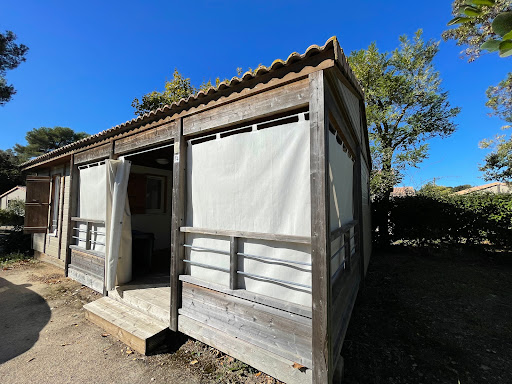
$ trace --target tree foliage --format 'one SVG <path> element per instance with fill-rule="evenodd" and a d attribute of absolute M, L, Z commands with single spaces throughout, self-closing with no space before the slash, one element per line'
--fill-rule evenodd
<path fill-rule="evenodd" d="M 211 80 L 205 81 L 197 88 L 192 85 L 190 78 L 187 78 L 180 73 L 176 68 L 173 74 L 173 79 L 165 82 L 165 88 L 163 92 L 153 91 L 144 95 L 140 98 L 135 98 L 131 105 L 135 109 L 134 114 L 138 116 L 164 106 L 188 97 L 196 93 L 201 90 L 206 90 L 213 86 Z M 216 87 L 221 82 L 219 77 L 215 81 Z"/>
<path fill-rule="evenodd" d="M 503 15 L 512 9 L 512 4 L 511 0 L 455 0 L 452 4 L 452 12 L 455 18 L 450 21 L 449 25 L 456 25 L 456 27 L 443 32 L 442 36 L 445 41 L 450 40 L 455 40 L 457 45 L 467 47 L 463 52 L 468 58 L 468 61 L 473 61 L 480 56 L 483 49 L 492 50 L 498 50 L 502 51 L 496 41 L 503 42 L 512 38 L 507 36 L 507 32 L 503 32 L 505 28 L 498 26 L 497 32 L 493 26 L 493 22 L 499 15 Z M 503 50 L 503 54 L 509 51 L 508 47 L 509 43 L 505 43 Z"/>
<path fill-rule="evenodd" d="M 488 181 L 493 181 L 512 182 L 512 135 L 507 139 L 506 135 L 498 135 L 493 139 L 488 139 L 480 141 L 480 148 L 490 148 L 493 150 L 484 158 L 484 164 L 478 168 L 484 173 L 484 179 Z"/>
<path fill-rule="evenodd" d="M 422 31 L 418 30 L 411 41 L 406 35 L 400 37 L 400 46 L 393 51 L 381 53 L 374 42 L 366 49 L 351 52 L 348 59 L 352 69 L 364 88 L 367 106 L 366 110 L 373 164 L 372 191 L 377 198 L 388 199 L 393 186 L 402 179 L 404 170 L 411 166 L 415 166 L 428 156 L 428 139 L 435 137 L 445 137 L 452 134 L 456 127 L 452 120 L 459 112 L 459 108 L 452 108 L 448 100 L 448 95 L 441 87 L 441 79 L 433 64 L 433 60 L 439 49 L 439 43 L 431 40 L 426 42 L 422 40 Z"/>
<path fill-rule="evenodd" d="M 11 149 L 6 150 L 0 150 L 0 194 L 7 191 L 18 185 L 24 185 L 24 180 L 19 169 L 20 160 Z"/>
<path fill-rule="evenodd" d="M 14 146 L 14 150 L 17 156 L 23 161 L 25 161 L 33 157 L 36 157 L 54 150 L 89 136 L 86 132 L 76 132 L 70 128 L 57 126 L 52 128 L 47 127 L 35 128 L 28 132 L 26 134 L 25 138 L 28 144 L 24 146 L 24 145 L 17 144 Z"/>
<path fill-rule="evenodd" d="M 500 118 L 508 123 L 512 123 L 512 73 L 509 73 L 506 79 L 502 80 L 497 86 L 491 86 L 487 89 L 486 93 L 488 100 L 485 105 L 492 109 L 491 115 Z"/>
<path fill-rule="evenodd" d="M 3 105 L 9 101 L 16 92 L 13 86 L 8 84 L 5 77 L 6 71 L 14 69 L 20 64 L 26 60 L 25 56 L 28 50 L 28 47 L 22 44 L 15 44 L 16 36 L 12 31 L 6 31 L 4 34 L 0 33 L 0 105 Z"/>

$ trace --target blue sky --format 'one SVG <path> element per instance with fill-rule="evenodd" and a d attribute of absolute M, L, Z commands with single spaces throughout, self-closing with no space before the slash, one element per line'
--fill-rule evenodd
<path fill-rule="evenodd" d="M 353 50 L 365 48 L 374 40 L 381 51 L 395 49 L 400 34 L 412 35 L 419 28 L 424 29 L 424 38 L 440 40 L 440 35 L 450 18 L 451 2 L 446 0 L 432 0 L 428 2 L 394 1 L 277 1 L 273 2 L 205 1 L 172 2 L 168 1 L 94 1 L 84 2 L 3 0 L 0 31 L 11 30 L 18 35 L 18 41 L 30 47 L 26 62 L 16 69 L 7 73 L 7 80 L 14 85 L 18 92 L 12 101 L 0 108 L 1 149 L 11 148 L 15 143 L 25 143 L 24 136 L 27 131 L 43 126 L 65 126 L 92 134 L 134 118 L 131 100 L 153 90 L 162 90 L 165 79 L 171 78 L 175 66 L 197 86 L 204 80 L 236 76 L 236 67 L 254 68 L 259 64 L 269 65 L 276 58 L 286 59 L 292 51 L 303 53 L 310 44 L 321 44 L 335 34 L 347 54 Z M 418 187 L 434 178 L 442 185 L 483 184 L 478 167 L 487 152 L 478 149 L 478 140 L 500 133 L 501 121 L 487 116 L 485 90 L 504 78 L 510 69 L 512 59 L 501 59 L 495 54 L 485 56 L 471 64 L 460 58 L 461 47 L 443 42 L 435 62 L 443 80 L 443 88 L 449 92 L 451 105 L 463 107 L 457 119 L 458 131 L 448 139 L 432 140 L 429 158 L 416 169 L 409 170 L 403 184 Z"/>

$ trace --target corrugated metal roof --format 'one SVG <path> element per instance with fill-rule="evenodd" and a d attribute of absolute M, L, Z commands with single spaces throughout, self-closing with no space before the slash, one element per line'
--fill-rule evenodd
<path fill-rule="evenodd" d="M 247 71 L 240 77 L 234 77 L 230 80 L 226 80 L 215 86 L 213 86 L 206 90 L 202 90 L 195 94 L 159 108 L 118 125 L 87 137 L 30 160 L 22 164 L 21 167 L 26 167 L 67 152 L 71 150 L 100 140 L 111 136 L 117 132 L 128 128 L 134 125 L 151 121 L 158 116 L 169 115 L 173 110 L 186 107 L 188 104 L 198 100 L 209 98 L 218 92 L 235 86 L 284 67 L 289 66 L 297 62 L 325 51 L 333 49 L 335 58 L 350 82 L 363 97 L 363 91 L 358 81 L 348 65 L 348 62 L 336 37 L 332 36 L 323 46 L 313 45 L 309 46 L 303 55 L 295 52 L 289 55 L 285 61 L 277 59 L 268 67 L 261 65 L 253 71 Z"/>

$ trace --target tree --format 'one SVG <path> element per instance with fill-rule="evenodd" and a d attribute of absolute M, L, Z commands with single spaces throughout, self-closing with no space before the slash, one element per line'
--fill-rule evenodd
<path fill-rule="evenodd" d="M 24 181 L 19 168 L 20 160 L 14 153 L 11 149 L 6 150 L 0 150 L 0 193 L 6 192 L 11 189 L 17 185 L 23 185 Z"/>
<path fill-rule="evenodd" d="M 28 144 L 25 146 L 18 144 L 14 145 L 14 151 L 21 161 L 25 161 L 33 157 L 36 157 L 54 150 L 86 137 L 90 135 L 84 132 L 76 132 L 69 128 L 56 126 L 58 127 L 51 128 L 47 127 L 35 128 L 28 132 L 27 132 L 25 137 Z"/>
<path fill-rule="evenodd" d="M 439 43 L 431 40 L 424 43 L 422 37 L 422 31 L 418 29 L 412 41 L 405 35 L 400 37 L 400 46 L 392 52 L 380 53 L 374 42 L 366 50 L 352 51 L 348 59 L 352 69 L 365 90 L 366 110 L 373 164 L 372 185 L 377 199 L 388 200 L 393 187 L 402 179 L 404 170 L 411 166 L 416 166 L 428 156 L 428 139 L 435 137 L 445 137 L 452 134 L 457 126 L 451 121 L 459 112 L 459 108 L 452 108 L 448 101 L 448 94 L 442 90 L 440 77 L 433 64 L 433 60 L 439 49 Z"/>
<path fill-rule="evenodd" d="M 165 82 L 165 89 L 163 92 L 153 91 L 142 96 L 141 101 L 137 98 L 134 99 L 131 105 L 135 109 L 134 114 L 138 116 L 164 106 L 188 97 L 202 90 L 205 91 L 213 86 L 211 80 L 203 81 L 198 89 L 192 85 L 190 78 L 186 78 L 175 68 L 173 75 L 173 79 Z M 221 83 L 220 78 L 216 77 L 215 81 L 216 87 Z"/>
<path fill-rule="evenodd" d="M 20 64 L 26 60 L 25 56 L 28 50 L 28 47 L 22 44 L 17 44 L 14 42 L 16 39 L 16 35 L 11 31 L 6 31 L 4 34 L 0 33 L 0 105 L 3 105 L 9 101 L 16 92 L 12 85 L 8 85 L 5 77 L 6 71 L 14 69 Z"/>
<path fill-rule="evenodd" d="M 458 26 L 442 33 L 442 36 L 445 41 L 450 40 L 455 40 L 457 45 L 468 47 L 462 52 L 468 57 L 468 61 L 471 62 L 478 58 L 481 54 L 482 49 L 494 51 L 500 50 L 508 55 L 512 54 L 511 47 L 512 39 L 509 43 L 505 42 L 512 38 L 507 35 L 512 28 L 509 12 L 512 8 L 512 2 L 509 0 L 455 0 L 452 4 L 452 12 L 455 17 L 447 25 L 456 25 Z M 500 43 L 504 43 L 503 49 L 500 49 Z M 498 23 L 494 23 L 497 18 Z"/>
<path fill-rule="evenodd" d="M 507 139 L 505 135 L 498 135 L 493 139 L 489 139 L 483 140 L 479 143 L 481 148 L 490 148 L 493 150 L 484 159 L 485 163 L 479 167 L 480 171 L 484 172 L 483 178 L 488 181 L 493 181 L 512 182 L 512 136 Z"/>

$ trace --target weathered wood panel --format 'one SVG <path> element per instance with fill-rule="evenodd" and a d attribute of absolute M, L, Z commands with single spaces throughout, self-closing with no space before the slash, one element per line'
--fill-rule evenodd
<path fill-rule="evenodd" d="M 184 135 L 187 136 L 245 122 L 256 118 L 260 118 L 306 106 L 308 105 L 309 99 L 309 83 L 307 79 L 303 79 L 295 82 L 284 87 L 274 89 L 254 95 L 249 98 L 239 100 L 189 117 L 185 117 L 183 121 Z"/>
<path fill-rule="evenodd" d="M 170 299 L 170 329 L 174 331 L 178 331 L 178 310 L 181 306 L 181 286 L 179 277 L 184 271 L 184 264 L 182 260 L 184 259 L 184 234 L 179 230 L 185 224 L 186 206 L 186 160 L 187 158 L 186 141 L 183 135 L 183 119 L 179 119 L 174 142 L 173 179 L 172 196 L 171 241 L 171 249 L 170 288 L 171 292 Z"/>
<path fill-rule="evenodd" d="M 142 132 L 137 133 L 127 137 L 119 139 L 114 142 L 114 154 L 123 154 L 135 150 L 154 145 L 172 141 L 176 135 L 177 123 L 173 121 L 168 123 L 167 123 Z"/>
<path fill-rule="evenodd" d="M 103 277 L 104 273 L 104 268 L 105 260 L 101 257 L 87 252 L 83 252 L 73 248 L 71 251 L 71 257 L 70 264 L 79 268 L 86 272 L 88 272 L 99 277 Z"/>
<path fill-rule="evenodd" d="M 77 165 L 99 160 L 109 158 L 111 149 L 110 143 L 108 143 L 74 154 L 74 164 Z"/>
<path fill-rule="evenodd" d="M 268 311 L 265 306 L 219 292 L 184 282 L 182 293 L 182 307 L 179 312 L 190 317 L 259 346 L 279 355 L 306 366 L 311 367 L 311 327 L 292 320 L 289 313 L 282 311 L 277 315 L 275 310 Z"/>
<path fill-rule="evenodd" d="M 299 322 L 307 326 L 311 326 L 311 320 L 312 316 L 311 309 L 307 307 L 285 301 L 262 295 L 249 291 L 243 289 L 233 290 L 218 284 L 204 281 L 188 275 L 182 275 L 178 278 L 182 281 L 197 285 L 243 299 L 255 303 L 262 304 L 269 310 L 275 309 L 277 311 L 282 311 L 287 312 L 292 320 Z"/>
<path fill-rule="evenodd" d="M 336 294 L 336 298 L 333 293 L 332 310 L 331 315 L 333 352 L 333 356 L 339 357 L 350 318 L 357 295 L 361 279 L 360 268 L 360 257 L 354 257 L 352 261 L 353 267 L 351 271 L 346 271 L 345 275 L 341 277 L 342 283 L 341 289 Z"/>
<path fill-rule="evenodd" d="M 181 232 L 190 233 L 194 233 L 208 235 L 221 236 L 243 238 L 247 239 L 268 240 L 304 244 L 310 244 L 311 242 L 310 237 L 302 236 L 279 234 L 266 233 L 252 232 L 236 231 L 230 230 L 216 230 L 203 228 L 189 227 L 180 227 Z"/>
<path fill-rule="evenodd" d="M 328 157 L 328 116 L 325 103 L 325 81 L 323 72 L 319 71 L 309 75 L 310 121 L 310 162 L 311 208 L 311 248 L 312 270 L 312 300 L 313 332 L 312 337 L 313 383 L 331 383 L 333 375 L 333 362 L 330 329 L 330 261 L 328 255 L 330 255 L 329 204 Z"/>
<path fill-rule="evenodd" d="M 233 357 L 243 361 L 255 368 L 286 383 L 307 384 L 312 384 L 312 371 L 309 369 L 304 372 L 292 367 L 293 362 L 269 351 L 242 340 L 236 337 L 194 320 L 184 315 L 180 315 L 179 322 L 179 331 L 186 334 L 219 350 Z"/>

